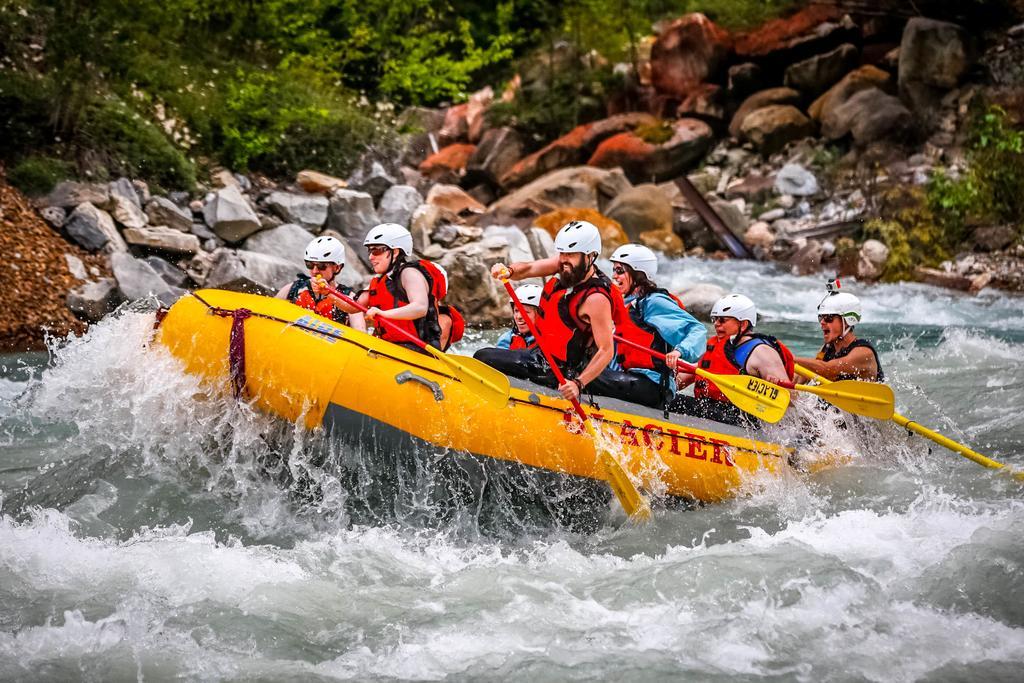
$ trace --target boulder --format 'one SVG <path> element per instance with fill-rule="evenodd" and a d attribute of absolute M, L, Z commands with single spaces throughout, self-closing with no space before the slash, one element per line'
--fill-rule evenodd
<path fill-rule="evenodd" d="M 426 198 L 427 203 L 447 210 L 457 215 L 479 214 L 486 211 L 486 207 L 469 195 L 459 187 L 455 185 L 438 184 L 431 188 Z"/>
<path fill-rule="evenodd" d="M 611 137 L 602 142 L 588 161 L 588 165 L 604 168 L 620 167 L 632 182 L 661 182 L 678 176 L 697 164 L 709 150 L 714 139 L 713 131 L 707 123 L 694 119 L 679 119 L 672 123 L 671 138 L 660 144 L 649 143 L 634 132 L 625 132 Z"/>
<path fill-rule="evenodd" d="M 527 235 L 524 230 L 516 226 L 503 226 L 491 225 L 483 230 L 482 238 L 486 240 L 497 239 L 503 240 L 508 245 L 510 262 L 530 261 L 534 259 L 534 253 Z"/>
<path fill-rule="evenodd" d="M 303 170 L 298 173 L 296 177 L 296 184 L 307 193 L 328 194 L 337 189 L 347 188 L 347 184 L 345 180 L 315 171 L 309 170 Z"/>
<path fill-rule="evenodd" d="M 437 135 L 444 123 L 444 110 L 417 106 L 412 106 L 403 110 L 396 121 L 395 128 L 400 131 L 405 131 L 403 137 L 403 150 L 401 158 L 402 163 L 411 166 L 417 166 L 430 154 L 435 151 Z"/>
<path fill-rule="evenodd" d="M 147 262 L 136 258 L 125 252 L 118 252 L 111 255 L 110 264 L 119 289 L 126 299 L 131 301 L 143 299 L 154 296 L 164 304 L 170 304 L 179 297 L 182 291 L 167 284 L 155 269 Z"/>
<path fill-rule="evenodd" d="M 790 105 L 773 105 L 755 110 L 743 120 L 740 131 L 742 136 L 754 144 L 763 155 L 767 156 L 778 152 L 790 142 L 814 135 L 814 124 L 795 107 Z"/>
<path fill-rule="evenodd" d="M 277 191 L 270 194 L 266 201 L 266 205 L 270 209 L 285 222 L 296 224 L 314 233 L 319 232 L 326 222 L 330 200 L 320 194 L 299 194 Z"/>
<path fill-rule="evenodd" d="M 482 183 L 495 187 L 499 186 L 501 178 L 511 169 L 522 156 L 523 144 L 521 137 L 513 128 L 504 127 L 488 130 L 483 136 L 465 166 L 466 186 Z"/>
<path fill-rule="evenodd" d="M 118 197 L 132 204 L 137 208 L 141 208 L 142 206 L 136 186 L 133 181 L 121 176 L 118 180 L 110 182 L 108 186 L 111 198 Z"/>
<path fill-rule="evenodd" d="M 798 275 L 812 275 L 820 270 L 822 261 L 825 256 L 825 247 L 821 241 L 813 239 L 809 239 L 804 246 L 800 247 L 789 259 L 789 262 L 793 268 L 794 273 Z"/>
<path fill-rule="evenodd" d="M 69 291 L 66 298 L 67 306 L 75 315 L 84 320 L 91 323 L 99 322 L 104 316 L 113 311 L 125 300 L 124 296 L 118 288 L 117 282 L 112 278 L 103 278 L 94 282 L 87 282 Z"/>
<path fill-rule="evenodd" d="M 666 229 L 652 230 L 641 232 L 636 241 L 648 247 L 653 250 L 661 252 L 667 256 L 672 257 L 679 257 L 684 256 L 685 246 L 681 238 L 673 232 L 671 228 Z"/>
<path fill-rule="evenodd" d="M 430 244 L 432 235 L 438 226 L 445 224 L 461 224 L 465 222 L 459 215 L 447 209 L 431 204 L 422 204 L 414 211 L 410 221 L 409 229 L 413 238 L 414 249 L 422 254 Z"/>
<path fill-rule="evenodd" d="M 248 251 L 272 256 L 292 263 L 296 272 L 305 272 L 304 257 L 305 249 L 314 238 L 314 234 L 295 224 L 284 224 L 277 227 L 254 234 L 245 241 L 243 248 Z"/>
<path fill-rule="evenodd" d="M 447 248 L 455 248 L 473 242 L 479 241 L 483 235 L 483 228 L 472 226 L 443 224 L 436 227 L 430 236 L 432 242 L 437 245 Z"/>
<path fill-rule="evenodd" d="M 189 234 L 164 226 L 150 226 L 139 228 L 129 228 L 124 231 L 124 238 L 127 243 L 135 246 L 182 255 L 194 255 L 201 250 L 200 240 L 197 236 Z"/>
<path fill-rule="evenodd" d="M 631 112 L 613 116 L 594 122 L 580 125 L 540 150 L 520 160 L 508 170 L 502 178 L 500 184 L 504 187 L 518 187 L 556 169 L 585 163 L 600 143 L 611 136 L 645 126 L 651 126 L 657 124 L 657 119 L 649 114 L 637 112 Z"/>
<path fill-rule="evenodd" d="M 116 222 L 126 228 L 142 228 L 147 224 L 148 220 L 140 205 L 138 197 L 133 184 L 127 178 L 122 178 L 110 184 L 110 200 L 108 205 L 111 213 Z"/>
<path fill-rule="evenodd" d="M 864 242 L 859 251 L 857 265 L 857 278 L 863 280 L 877 280 L 883 274 L 885 265 L 889 255 L 889 249 L 885 244 L 877 240 L 869 239 Z"/>
<path fill-rule="evenodd" d="M 249 235 L 261 229 L 259 218 L 245 197 L 236 186 L 229 186 L 217 191 L 211 200 L 207 202 L 203 209 L 203 214 L 206 224 L 220 237 L 229 243 L 239 243 Z"/>
<path fill-rule="evenodd" d="M 908 21 L 904 29 L 900 45 L 898 75 L 898 83 L 901 96 L 914 112 L 926 120 L 931 118 L 929 113 L 936 109 L 944 93 L 957 86 L 974 62 L 976 57 L 975 41 L 963 27 L 952 23 L 919 17 L 914 17 Z"/>
<path fill-rule="evenodd" d="M 729 293 L 718 285 L 707 283 L 698 283 L 681 290 L 678 295 L 689 313 L 697 318 L 707 320 L 715 303 Z"/>
<path fill-rule="evenodd" d="M 673 223 L 673 210 L 668 198 L 656 185 L 644 184 L 632 187 L 619 194 L 606 208 L 605 215 L 620 224 L 631 241 L 638 241 L 642 233 L 653 231 L 671 231 Z"/>
<path fill-rule="evenodd" d="M 731 49 L 731 39 L 727 31 L 719 27 L 702 14 L 692 13 L 674 20 L 663 28 L 651 48 L 650 67 L 651 83 L 659 93 L 681 98 L 700 83 L 715 81 L 723 69 Z"/>
<path fill-rule="evenodd" d="M 759 85 L 763 82 L 762 71 L 761 67 L 755 63 L 747 62 L 731 66 L 728 70 L 728 76 L 727 87 L 730 97 L 737 101 L 756 91 Z"/>
<path fill-rule="evenodd" d="M 776 175 L 774 185 L 775 189 L 780 195 L 811 196 L 819 192 L 819 186 L 815 175 L 800 164 L 790 163 L 783 166 Z"/>
<path fill-rule="evenodd" d="M 872 87 L 883 89 L 887 87 L 891 79 L 890 73 L 871 65 L 864 65 L 849 73 L 812 103 L 807 112 L 813 120 L 820 122 L 836 108 L 842 104 L 859 91 Z"/>
<path fill-rule="evenodd" d="M 768 254 L 775 240 L 775 236 L 768 223 L 764 221 L 757 221 L 752 223 L 743 238 L 746 245 L 752 249 L 759 248 L 763 249 Z"/>
<path fill-rule="evenodd" d="M 801 99 L 800 93 L 791 88 L 772 88 L 754 93 L 742 102 L 733 117 L 729 125 L 729 133 L 734 137 L 740 138 L 743 123 L 747 116 L 761 108 L 773 105 L 796 105 L 800 103 Z"/>
<path fill-rule="evenodd" d="M 219 249 L 213 253 L 213 260 L 204 286 L 215 288 L 272 295 L 285 285 L 294 280 L 296 272 L 294 263 L 286 259 L 250 251 L 229 249 Z"/>
<path fill-rule="evenodd" d="M 185 288 L 188 282 L 188 276 L 182 269 L 155 255 L 151 255 L 142 259 L 155 270 L 166 283 L 173 287 L 180 288 Z"/>
<path fill-rule="evenodd" d="M 508 297 L 502 285 L 490 275 L 490 269 L 495 263 L 509 263 L 509 252 L 507 244 L 500 237 L 475 242 L 447 251 L 440 260 L 440 264 L 447 272 L 449 284 L 446 300 L 461 311 L 470 325 L 494 327 L 505 325 L 508 321 Z"/>
<path fill-rule="evenodd" d="M 444 117 L 443 124 L 438 132 L 437 139 L 438 146 L 445 146 L 460 141 L 466 141 L 468 137 L 468 124 L 467 115 L 469 106 L 467 102 L 447 108 L 444 113 Z"/>
<path fill-rule="evenodd" d="M 106 184 L 94 183 L 82 183 L 70 181 L 65 181 L 58 184 L 45 199 L 43 203 L 47 206 L 54 206 L 66 209 L 71 209 L 87 203 L 100 208 L 108 208 L 110 199 L 109 188 Z"/>
<path fill-rule="evenodd" d="M 466 117 L 467 133 L 467 138 L 470 143 L 478 143 L 488 128 L 487 121 L 485 114 L 495 98 L 493 90 L 490 86 L 486 86 L 471 95 L 467 103 Z"/>
<path fill-rule="evenodd" d="M 393 173 L 379 160 L 367 155 L 363 159 L 348 180 L 348 186 L 357 191 L 369 194 L 377 202 L 389 187 L 398 183 Z"/>
<path fill-rule="evenodd" d="M 464 174 L 468 161 L 476 150 L 476 145 L 465 143 L 455 143 L 442 148 L 437 152 L 427 157 L 419 166 L 419 171 L 426 177 L 438 182 L 451 183 L 456 183 Z"/>
<path fill-rule="evenodd" d="M 361 245 L 366 233 L 373 227 L 381 222 L 375 210 L 373 197 L 366 193 L 348 189 L 339 189 L 332 193 L 329 203 L 327 222 L 327 227 L 343 236 L 344 240 L 353 245 Z M 361 259 L 368 265 L 365 256 L 360 249 Z"/>
<path fill-rule="evenodd" d="M 63 227 L 67 219 L 67 212 L 63 208 L 56 206 L 49 206 L 41 209 L 39 213 L 46 223 L 58 230 Z"/>
<path fill-rule="evenodd" d="M 67 233 L 76 244 L 90 251 L 102 250 L 106 253 L 121 252 L 127 251 L 127 246 L 117 229 L 110 215 L 90 203 L 86 202 L 79 205 L 71 214 L 64 227 Z"/>
<path fill-rule="evenodd" d="M 557 253 L 554 247 L 553 239 L 549 232 L 543 228 L 533 227 L 529 227 L 526 231 L 533 255 L 533 258 L 538 260 L 551 257 Z"/>
<path fill-rule="evenodd" d="M 831 51 L 809 58 L 791 65 L 785 70 L 784 85 L 797 90 L 809 97 L 816 97 L 828 89 L 859 64 L 859 51 L 853 45 L 844 44 Z"/>
<path fill-rule="evenodd" d="M 586 166 L 579 166 L 558 170 L 548 174 L 503 197 L 489 207 L 487 213 L 481 218 L 482 224 L 516 225 L 525 226 L 531 225 L 538 216 L 563 208 L 586 208 L 598 211 L 614 197 L 631 185 L 620 169 L 607 170 Z"/>
<path fill-rule="evenodd" d="M 887 94 L 873 86 L 856 92 L 847 100 L 827 113 L 822 120 L 822 136 L 831 140 L 840 139 L 850 134 L 858 145 L 863 147 L 873 142 L 904 137 L 913 124 L 911 113 L 898 98 Z"/>
<path fill-rule="evenodd" d="M 385 192 L 381 199 L 378 209 L 379 220 L 383 223 L 394 223 L 409 227 L 413 214 L 425 201 L 423 197 L 414 187 L 407 185 L 394 185 Z"/>
<path fill-rule="evenodd" d="M 604 215 L 593 209 L 585 208 L 564 208 L 547 213 L 536 218 L 534 222 L 535 226 L 544 230 L 553 238 L 564 225 L 574 220 L 587 221 L 593 223 L 600 230 L 602 241 L 602 255 L 608 257 L 617 247 L 630 242 L 629 237 L 618 222 Z"/>
<path fill-rule="evenodd" d="M 150 223 L 154 225 L 160 225 L 175 229 L 186 233 L 191 231 L 193 221 L 191 213 L 181 208 L 167 198 L 156 196 L 150 199 L 146 206 L 146 212 Z"/>
<path fill-rule="evenodd" d="M 993 252 L 1002 250 L 1008 247 L 1016 241 L 1019 235 L 1019 231 L 1017 227 L 1011 224 L 979 227 L 973 230 L 972 240 L 977 248 L 983 251 Z"/>
<path fill-rule="evenodd" d="M 81 281 L 87 281 L 89 278 L 89 274 L 83 261 L 78 256 L 65 252 L 64 257 L 68 270 L 72 276 Z"/>

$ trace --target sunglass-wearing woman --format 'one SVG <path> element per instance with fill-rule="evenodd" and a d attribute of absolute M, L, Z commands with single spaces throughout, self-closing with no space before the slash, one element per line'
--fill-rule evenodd
<path fill-rule="evenodd" d="M 322 236 L 314 239 L 307 245 L 304 255 L 305 265 L 310 275 L 298 274 L 295 281 L 284 287 L 276 294 L 277 298 L 286 299 L 299 306 L 315 312 L 327 318 L 362 331 L 366 329 L 363 315 L 358 312 L 349 313 L 341 309 L 320 283 L 320 278 L 346 294 L 350 294 L 351 290 L 335 283 L 335 279 L 345 267 L 345 246 L 336 238 L 329 236 Z"/>

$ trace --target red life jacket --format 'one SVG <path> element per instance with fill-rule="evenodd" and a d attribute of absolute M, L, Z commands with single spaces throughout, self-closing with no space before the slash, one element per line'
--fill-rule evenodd
<path fill-rule="evenodd" d="M 518 350 L 535 348 L 537 346 L 535 341 L 532 336 L 527 341 L 527 336 L 513 328 L 509 348 L 511 350 Z"/>
<path fill-rule="evenodd" d="M 577 373 L 583 369 L 591 356 L 595 346 L 590 325 L 579 317 L 579 308 L 590 295 L 607 296 L 612 307 L 612 317 L 616 330 L 632 324 L 620 293 L 603 272 L 596 268 L 593 276 L 571 288 L 564 288 L 557 277 L 551 279 L 544 286 L 535 322 L 546 346 L 559 364 L 569 371 Z"/>
<path fill-rule="evenodd" d="M 324 317 L 343 324 L 348 324 L 349 319 L 348 314 L 337 308 L 327 295 L 318 299 L 312 290 L 309 277 L 299 274 L 293 283 L 287 295 L 287 299 L 298 306 L 312 311 Z M 336 287 L 345 294 L 350 296 L 351 290 L 344 286 Z"/>
<path fill-rule="evenodd" d="M 464 337 L 465 327 L 465 321 L 463 316 L 455 307 L 448 304 L 442 304 L 438 306 L 439 315 L 446 315 L 451 318 L 452 323 L 447 342 L 441 350 L 446 351 L 453 344 L 459 341 Z"/>
<path fill-rule="evenodd" d="M 616 333 L 628 340 L 664 354 L 672 350 L 670 346 L 661 336 L 655 327 L 645 322 L 643 315 L 643 308 L 650 294 L 658 293 L 666 295 L 684 310 L 682 303 L 665 289 L 659 288 L 630 302 L 626 307 L 630 324 L 616 327 Z M 656 370 L 663 373 L 669 371 L 663 360 L 653 358 L 650 354 L 621 343 L 618 348 L 618 360 L 624 369 L 639 368 Z"/>
<path fill-rule="evenodd" d="M 389 273 L 375 276 L 369 283 L 367 307 L 376 307 L 382 310 L 389 310 L 409 304 L 408 297 L 401 283 L 401 274 L 407 268 L 414 268 L 425 277 L 428 285 L 428 309 L 426 315 L 416 320 L 391 320 L 395 325 L 428 344 L 439 348 L 441 332 L 438 318 L 441 313 L 452 317 L 452 326 L 447 346 L 460 340 L 464 336 L 465 322 L 460 312 L 452 306 L 440 303 L 447 293 L 446 279 L 435 264 L 425 260 L 399 262 Z M 400 335 L 381 325 L 375 327 L 375 334 L 383 339 L 396 343 L 408 341 Z"/>
<path fill-rule="evenodd" d="M 743 368 L 738 364 L 735 353 L 737 348 L 745 345 L 754 340 L 758 340 L 769 345 L 781 356 L 789 380 L 794 378 L 795 364 L 793 355 L 789 349 L 774 337 L 757 333 L 745 335 L 749 338 L 737 345 L 728 339 L 723 341 L 716 336 L 708 340 L 706 351 L 698 363 L 699 367 L 713 374 L 728 375 L 746 374 L 745 363 L 749 353 L 743 359 Z M 699 376 L 695 382 L 694 395 L 698 398 L 708 398 L 720 401 L 729 402 L 725 396 L 714 383 Z"/>

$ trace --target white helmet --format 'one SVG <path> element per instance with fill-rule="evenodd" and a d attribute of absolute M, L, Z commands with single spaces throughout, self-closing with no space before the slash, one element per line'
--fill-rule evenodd
<path fill-rule="evenodd" d="M 307 246 L 304 253 L 304 260 L 314 262 L 333 263 L 343 267 L 346 262 L 346 257 L 345 248 L 342 242 L 336 238 L 331 236 L 320 236 L 311 241 Z"/>
<path fill-rule="evenodd" d="M 395 223 L 382 223 L 369 230 L 363 242 L 363 246 L 377 245 L 384 245 L 394 249 L 399 249 L 403 251 L 406 257 L 411 257 L 413 250 L 413 242 L 411 233 L 404 227 Z"/>
<path fill-rule="evenodd" d="M 561 228 L 555 236 L 554 245 L 556 250 L 560 253 L 567 253 L 600 254 L 602 249 L 600 230 L 592 223 L 585 221 L 571 221 Z"/>
<path fill-rule="evenodd" d="M 658 262 L 655 253 L 647 247 L 639 244 L 628 244 L 618 247 L 610 257 L 610 261 L 626 264 L 635 270 L 644 273 L 652 281 L 658 270 Z"/>
<path fill-rule="evenodd" d="M 515 294 L 522 304 L 539 307 L 543 289 L 540 285 L 534 284 L 526 284 L 520 286 L 515 289 Z"/>
<path fill-rule="evenodd" d="M 741 321 L 745 320 L 750 322 L 751 327 L 755 327 L 757 314 L 755 305 L 752 300 L 743 295 L 737 294 L 730 294 L 716 302 L 711 311 L 711 317 L 732 317 Z"/>
<path fill-rule="evenodd" d="M 818 315 L 840 315 L 845 322 L 851 328 L 860 322 L 862 309 L 859 299 L 852 294 L 844 292 L 830 292 L 821 302 L 818 307 Z"/>

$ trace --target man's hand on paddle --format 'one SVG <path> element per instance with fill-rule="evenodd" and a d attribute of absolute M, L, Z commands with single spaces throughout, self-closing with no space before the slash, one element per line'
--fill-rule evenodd
<path fill-rule="evenodd" d="M 565 382 L 559 385 L 558 390 L 565 399 L 571 401 L 579 400 L 580 394 L 580 390 L 578 384 L 572 380 L 566 380 Z"/>

